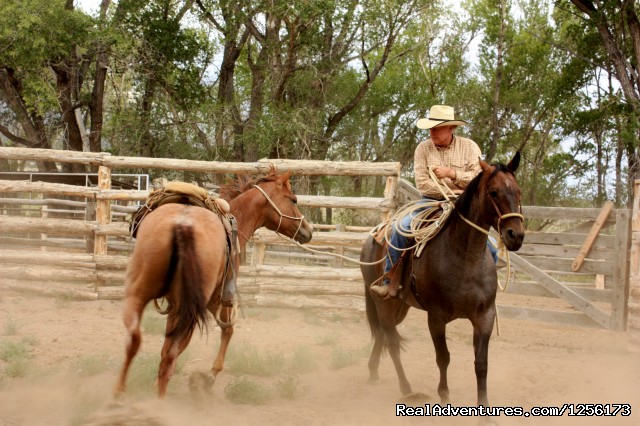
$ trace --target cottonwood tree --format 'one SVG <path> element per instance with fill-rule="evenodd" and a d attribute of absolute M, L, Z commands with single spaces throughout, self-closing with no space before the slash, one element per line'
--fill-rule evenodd
<path fill-rule="evenodd" d="M 100 150 L 100 134 L 102 126 L 102 111 L 105 76 L 105 46 L 92 19 L 86 15 L 75 11 L 73 0 L 26 0 L 22 1 L 4 1 L 0 7 L 0 45 L 5 47 L 0 50 L 0 100 L 5 109 L 0 127 L 0 133 L 15 145 L 37 148 L 51 148 L 54 141 L 62 134 L 63 148 L 75 150 Z M 55 170 L 54 164 L 40 164 L 40 170 Z M 69 165 L 70 170 L 83 171 L 82 165 Z M 84 115 L 89 115 L 90 121 L 87 131 L 84 124 Z M 109 2 L 103 1 L 101 13 L 105 12 Z"/>
<path fill-rule="evenodd" d="M 594 28 L 599 36 L 600 43 L 609 60 L 614 75 L 624 96 L 625 106 L 629 112 L 625 118 L 621 129 L 622 143 L 626 152 L 628 164 L 628 202 L 631 202 L 632 182 L 640 176 L 639 129 L 637 123 L 640 112 L 640 77 L 637 71 L 640 60 L 640 22 L 638 18 L 638 6 L 635 0 L 612 0 L 602 1 L 580 0 L 571 0 L 585 25 Z"/>

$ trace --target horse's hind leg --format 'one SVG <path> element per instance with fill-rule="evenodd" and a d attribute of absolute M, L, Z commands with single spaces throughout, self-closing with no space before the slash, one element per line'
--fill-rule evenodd
<path fill-rule="evenodd" d="M 383 347 L 384 337 L 382 330 L 377 330 L 375 333 L 375 338 L 368 365 L 370 375 L 369 378 L 369 383 L 374 383 L 379 380 L 379 376 L 378 372 L 381 355 Z"/>
<path fill-rule="evenodd" d="M 141 342 L 140 321 L 144 307 L 148 301 L 142 301 L 133 297 L 127 297 L 124 302 L 124 315 L 123 315 L 126 332 L 128 333 L 128 338 L 126 343 L 125 358 L 118 381 L 114 390 L 114 397 L 120 397 L 124 394 L 126 386 L 126 378 L 132 361 L 139 349 Z"/>
<path fill-rule="evenodd" d="M 446 341 L 446 322 L 436 319 L 435 320 L 436 314 L 430 312 L 428 321 L 429 329 L 436 353 L 436 361 L 440 374 L 440 378 L 438 388 L 438 393 L 441 399 L 442 404 L 449 403 L 449 393 L 447 377 L 447 371 L 450 361 L 450 353 L 449 353 Z"/>
<path fill-rule="evenodd" d="M 233 334 L 233 328 L 232 324 L 227 326 L 221 327 L 221 341 L 218 353 L 211 370 L 213 375 L 214 379 L 223 368 L 224 366 L 224 362 L 229 343 Z M 226 307 L 221 309 L 220 318 L 221 322 L 229 324 L 231 320 L 232 308 Z"/>
<path fill-rule="evenodd" d="M 167 336 L 165 339 L 161 353 L 161 359 L 158 374 L 158 394 L 160 398 L 163 398 L 166 393 L 168 383 L 174 371 L 177 358 L 184 351 L 188 345 L 192 336 L 193 331 L 184 336 L 175 338 Z M 167 332 L 173 329 L 175 320 L 170 314 L 168 319 L 166 328 Z"/>

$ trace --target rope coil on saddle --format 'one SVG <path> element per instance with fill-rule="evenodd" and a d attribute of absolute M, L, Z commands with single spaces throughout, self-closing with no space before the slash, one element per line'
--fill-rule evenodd
<path fill-rule="evenodd" d="M 436 183 L 444 201 L 432 201 L 418 200 L 408 203 L 391 218 L 390 222 L 395 224 L 396 232 L 405 237 L 414 239 L 416 243 L 411 246 L 406 248 L 395 247 L 391 242 L 388 235 L 385 235 L 385 241 L 389 247 L 401 252 L 415 249 L 415 256 L 419 257 L 427 243 L 438 234 L 454 209 L 454 202 L 457 196 L 450 188 L 442 183 L 435 175 L 430 167 L 428 170 L 430 178 Z M 404 229 L 401 225 L 401 219 L 407 215 L 411 215 L 412 219 L 410 223 L 409 229 Z M 440 216 L 434 217 L 435 209 L 443 210 Z M 415 211 L 419 211 L 418 213 L 414 215 Z"/>

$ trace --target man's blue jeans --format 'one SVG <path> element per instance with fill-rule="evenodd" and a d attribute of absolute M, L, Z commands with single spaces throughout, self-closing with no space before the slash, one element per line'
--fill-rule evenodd
<path fill-rule="evenodd" d="M 410 213 L 401 218 L 398 222 L 393 223 L 391 235 L 389 239 L 388 249 L 388 253 L 385 264 L 384 272 L 388 273 L 400 257 L 402 252 L 401 250 L 397 250 L 396 248 L 401 249 L 408 247 L 409 243 L 409 238 L 398 232 L 398 227 L 405 233 L 409 232 L 411 221 L 421 212 L 425 210 L 427 206 L 421 208 L 417 208 Z M 487 244 L 495 263 L 498 259 L 497 250 L 491 242 L 487 240 Z M 435 200 L 424 197 L 418 204 L 424 203 L 425 204 Z"/>

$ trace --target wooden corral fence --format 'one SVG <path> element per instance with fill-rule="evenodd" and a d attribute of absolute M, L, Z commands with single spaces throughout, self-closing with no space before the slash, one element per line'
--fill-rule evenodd
<path fill-rule="evenodd" d="M 628 322 L 629 336 L 629 349 L 640 352 L 640 180 L 634 181 L 634 198 L 632 212 L 632 235 L 630 283 L 629 300 L 628 306 L 629 308 Z"/>
<path fill-rule="evenodd" d="M 112 169 L 124 168 L 164 169 L 226 174 L 242 172 L 257 173 L 266 171 L 272 162 L 280 170 L 302 175 L 383 176 L 386 180 L 385 195 L 381 198 L 298 195 L 299 206 L 315 208 L 328 207 L 373 212 L 375 217 L 383 217 L 418 194 L 411 184 L 399 178 L 400 163 L 379 163 L 266 160 L 255 163 L 229 163 L 111 156 L 107 154 L 9 148 L 0 148 L 0 159 L 73 162 L 98 166 L 101 177 L 97 189 L 64 185 L 0 181 L 0 194 L 21 194 L 72 195 L 96 202 L 97 219 L 93 221 L 0 216 L 0 230 L 3 238 L 24 239 L 25 234 L 41 240 L 40 235 L 78 235 L 94 242 L 93 253 L 53 252 L 42 245 L 18 250 L 16 245 L 0 250 L 0 287 L 23 288 L 26 283 L 32 291 L 55 293 L 63 290 L 68 294 L 69 283 L 77 283 L 72 290 L 74 296 L 88 299 L 121 297 L 124 272 L 127 261 L 128 228 L 126 222 L 112 222 L 110 212 L 115 201 L 140 201 L 146 199 L 147 191 L 111 190 L 109 176 Z M 517 254 L 511 254 L 512 277 L 506 292 L 499 295 L 498 304 L 501 317 L 505 317 L 618 330 L 626 330 L 628 308 L 631 232 L 630 211 L 606 205 L 602 208 L 561 208 L 522 206 L 526 220 L 549 222 L 542 232 L 527 231 L 524 245 Z M 251 255 L 241 269 L 239 287 L 243 303 L 247 305 L 364 309 L 362 276 L 356 264 L 324 254 L 306 253 L 263 228 L 253 236 Z M 368 231 L 366 227 L 313 224 L 317 230 L 309 248 L 345 255 L 356 260 Z M 633 261 L 637 270 L 637 240 Z M 507 281 L 504 268 L 501 273 L 501 282 Z M 640 223 L 636 212 L 634 226 Z"/>
<path fill-rule="evenodd" d="M 25 289 L 42 293 L 70 295 L 77 298 L 89 299 L 122 297 L 122 285 L 130 247 L 128 225 L 125 221 L 113 221 L 113 210 L 123 211 L 127 207 L 113 204 L 127 202 L 137 203 L 146 199 L 148 191 L 111 189 L 111 170 L 122 168 L 162 169 L 226 175 L 237 173 L 257 174 L 267 172 L 273 164 L 281 172 L 289 171 L 295 175 L 376 176 L 385 179 L 384 197 L 336 197 L 298 194 L 298 206 L 310 208 L 328 208 L 355 209 L 375 212 L 376 217 L 383 218 L 396 208 L 395 195 L 400 169 L 400 163 L 331 162 L 323 161 L 268 160 L 251 163 L 236 163 L 112 156 L 106 153 L 87 153 L 67 151 L 0 147 L 0 158 L 10 160 L 68 163 L 90 165 L 98 168 L 98 179 L 96 188 L 50 183 L 0 180 L 0 193 L 11 197 L 13 203 L 16 199 L 25 198 L 25 204 L 35 208 L 33 198 L 45 199 L 47 204 L 53 204 L 56 197 L 74 197 L 95 206 L 96 220 L 86 220 L 0 215 L 0 286 L 7 288 Z M 309 284 L 319 283 L 321 294 L 323 278 L 335 283 L 340 274 L 324 268 L 310 267 L 302 272 L 294 265 L 282 266 L 282 257 L 276 265 L 263 264 L 266 245 L 280 245 L 279 255 L 304 261 L 307 254 L 292 251 L 284 242 L 271 232 L 262 230 L 254 236 L 254 247 L 251 264 L 242 266 L 239 286 L 244 304 L 265 303 L 260 293 L 262 282 L 273 278 L 278 281 L 284 269 L 290 279 L 303 274 Z M 336 242 L 351 239 L 344 235 L 355 228 L 333 227 L 320 225 L 315 228 L 330 228 L 314 235 L 312 248 L 340 252 L 342 245 Z M 56 236 L 80 238 L 94 243 L 91 252 L 87 254 L 77 242 L 72 250 L 68 241 L 50 238 Z M 326 263 L 326 258 L 320 255 L 313 263 Z M 359 229 L 361 242 L 366 234 L 363 229 Z M 361 305 L 361 301 L 346 304 L 350 306 Z M 263 293 L 268 294 L 268 283 Z M 297 303 L 284 303 L 290 306 Z"/>

